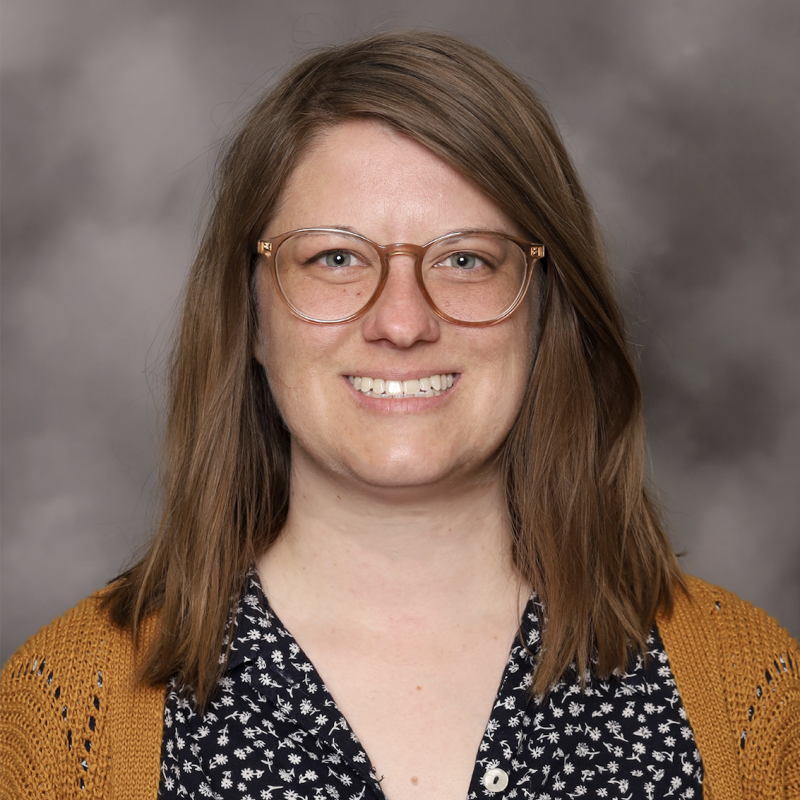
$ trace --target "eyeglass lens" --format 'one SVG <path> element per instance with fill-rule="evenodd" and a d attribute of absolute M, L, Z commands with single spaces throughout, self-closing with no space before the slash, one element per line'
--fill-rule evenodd
<path fill-rule="evenodd" d="M 281 289 L 291 305 L 304 316 L 321 321 L 333 321 L 347 318 L 359 312 L 370 300 L 380 281 L 381 259 L 377 250 L 368 242 L 343 232 L 313 231 L 292 235 L 280 245 L 275 254 L 275 265 Z M 452 319 L 465 322 L 491 321 L 503 315 L 515 302 L 525 282 L 527 263 L 525 254 L 519 245 L 503 236 L 479 233 L 448 236 L 433 244 L 426 252 L 421 266 L 424 285 L 437 308 Z"/>

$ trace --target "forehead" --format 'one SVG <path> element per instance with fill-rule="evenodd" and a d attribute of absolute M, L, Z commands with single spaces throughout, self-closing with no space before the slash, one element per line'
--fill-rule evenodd
<path fill-rule="evenodd" d="M 325 129 L 307 149 L 287 181 L 278 211 L 267 228 L 266 235 L 273 236 L 297 228 L 347 226 L 382 243 L 402 241 L 422 243 L 448 232 L 470 228 L 482 228 L 522 235 L 521 228 L 471 181 L 422 144 L 379 122 L 367 120 L 353 120 Z"/>

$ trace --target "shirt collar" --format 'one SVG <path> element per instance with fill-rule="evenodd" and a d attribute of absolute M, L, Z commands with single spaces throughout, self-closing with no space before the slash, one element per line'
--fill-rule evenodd
<path fill-rule="evenodd" d="M 244 663 L 257 660 L 260 654 L 262 637 L 272 628 L 277 628 L 276 621 L 260 583 L 256 569 L 252 568 L 247 575 L 242 595 L 231 615 L 232 640 L 225 669 L 226 674 L 238 668 Z M 230 632 L 223 641 L 223 652 L 219 660 L 224 660 L 224 654 L 228 647 Z"/>

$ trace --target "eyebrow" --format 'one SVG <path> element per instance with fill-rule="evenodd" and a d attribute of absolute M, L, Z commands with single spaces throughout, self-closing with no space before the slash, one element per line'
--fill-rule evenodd
<path fill-rule="evenodd" d="M 430 241 L 434 241 L 442 237 L 466 232 L 473 233 L 498 233 L 505 234 L 509 236 L 516 236 L 518 234 L 501 229 L 483 226 L 458 228 L 438 234 Z M 372 241 L 366 235 L 349 225 L 335 224 L 329 225 L 321 225 L 320 228 L 325 229 L 334 229 L 349 232 Z M 396 242 L 389 242 L 385 244 L 396 244 Z"/>
<path fill-rule="evenodd" d="M 337 224 L 331 225 L 324 225 L 319 227 L 324 228 L 333 229 L 346 231 L 361 236 L 365 236 L 361 232 L 352 227 L 347 225 Z"/>

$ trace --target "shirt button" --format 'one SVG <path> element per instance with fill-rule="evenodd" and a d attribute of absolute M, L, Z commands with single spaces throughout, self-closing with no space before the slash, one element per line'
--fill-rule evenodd
<path fill-rule="evenodd" d="M 508 776 L 506 772 L 499 768 L 489 769 L 484 775 L 482 781 L 485 788 L 492 793 L 502 792 L 508 786 Z"/>

